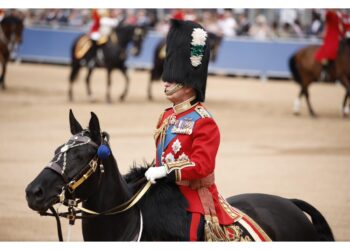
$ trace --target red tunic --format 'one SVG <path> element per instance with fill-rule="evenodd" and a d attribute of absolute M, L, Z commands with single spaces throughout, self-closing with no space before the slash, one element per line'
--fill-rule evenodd
<path fill-rule="evenodd" d="M 92 11 L 92 17 L 93 23 L 90 30 L 90 33 L 97 32 L 99 31 L 100 27 L 100 17 L 97 10 L 95 9 L 93 10 Z"/>
<path fill-rule="evenodd" d="M 220 139 L 219 129 L 214 120 L 202 105 L 199 103 L 189 109 L 181 113 L 175 113 L 173 108 L 167 109 L 162 115 L 158 124 L 157 129 L 161 128 L 163 124 L 166 124 L 169 117 L 173 117 L 173 128 L 169 129 L 165 132 L 164 147 L 162 143 L 161 135 L 156 138 L 157 151 L 156 166 L 166 165 L 170 171 L 175 171 L 177 181 L 201 179 L 209 175 L 214 172 L 216 155 L 219 147 Z M 179 185 L 179 189 L 185 197 L 189 204 L 187 210 L 191 212 L 204 214 L 203 206 L 199 197 L 198 191 L 187 186 Z M 233 224 L 234 220 L 224 209 L 220 204 L 218 191 L 216 185 L 212 184 L 208 189 L 213 198 L 215 208 L 220 224 L 225 225 Z"/>
<path fill-rule="evenodd" d="M 330 60 L 335 60 L 337 55 L 340 40 L 342 31 L 340 27 L 341 23 L 339 19 L 338 14 L 334 11 L 327 11 L 326 16 L 326 27 L 325 34 L 323 42 L 323 44 L 316 52 L 315 56 L 316 60 L 320 62 L 325 59 Z"/>

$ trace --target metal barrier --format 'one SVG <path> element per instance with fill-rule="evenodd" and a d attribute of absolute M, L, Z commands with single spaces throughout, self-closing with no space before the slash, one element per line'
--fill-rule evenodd
<path fill-rule="evenodd" d="M 272 77 L 290 77 L 288 62 L 290 56 L 297 50 L 302 47 L 312 44 L 319 43 L 319 41 L 303 40 L 279 40 L 259 41 L 247 38 L 225 38 L 222 43 L 218 52 L 217 60 L 209 65 L 209 72 L 215 74 L 232 74 L 239 75 L 258 76 L 263 78 Z M 67 64 L 70 63 L 70 55 L 71 47 L 75 39 L 82 34 L 82 31 L 64 30 L 37 28 L 28 28 L 24 29 L 23 42 L 19 49 L 17 57 L 22 60 L 39 62 L 43 62 Z M 156 32 L 149 32 L 144 42 L 141 55 L 137 57 L 130 56 L 127 61 L 127 65 L 132 68 L 143 68 L 148 69 L 152 67 L 153 54 L 157 44 L 163 37 Z"/>

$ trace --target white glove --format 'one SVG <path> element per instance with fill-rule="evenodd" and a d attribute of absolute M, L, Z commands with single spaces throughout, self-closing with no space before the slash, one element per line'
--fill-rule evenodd
<path fill-rule="evenodd" d="M 167 170 L 165 166 L 160 166 L 158 167 L 151 167 L 145 172 L 145 176 L 147 180 L 151 182 L 153 184 L 155 184 L 157 182 L 154 180 L 165 177 L 167 174 Z"/>

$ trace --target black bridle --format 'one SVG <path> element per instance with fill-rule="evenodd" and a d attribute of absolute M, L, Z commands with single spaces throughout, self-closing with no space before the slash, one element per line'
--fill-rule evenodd
<path fill-rule="evenodd" d="M 61 203 L 66 201 L 66 195 L 67 191 L 72 197 L 74 200 L 74 191 L 96 171 L 98 166 L 100 165 L 101 175 L 100 174 L 100 180 L 104 172 L 103 167 L 96 153 L 88 163 L 79 173 L 70 180 L 66 173 L 66 161 L 67 153 L 70 149 L 88 144 L 92 145 L 96 150 L 96 152 L 99 146 L 94 142 L 89 137 L 84 135 L 85 130 L 78 134 L 71 137 L 69 141 L 60 148 L 60 152 L 55 156 L 56 160 L 49 163 L 45 168 L 52 170 L 57 173 L 61 176 L 65 184 L 62 189 L 61 193 L 58 197 Z M 63 162 L 61 166 L 58 162 L 63 158 Z M 102 135 L 103 141 L 104 139 Z"/>
<path fill-rule="evenodd" d="M 81 199 L 76 199 L 74 194 L 75 190 L 91 176 L 97 169 L 99 165 L 100 169 L 100 174 L 98 184 L 96 190 L 97 191 L 100 185 L 102 177 L 104 173 L 104 168 L 97 154 L 97 151 L 99 147 L 96 143 L 92 141 L 90 137 L 83 135 L 88 130 L 85 130 L 80 133 L 72 136 L 68 142 L 61 147 L 59 152 L 55 155 L 56 160 L 50 162 L 45 168 L 52 170 L 61 176 L 65 184 L 64 185 L 61 192 L 53 202 L 53 204 L 60 203 L 68 207 L 68 212 L 58 213 L 51 205 L 50 209 L 51 213 L 45 212 L 39 214 L 43 216 L 54 216 L 56 219 L 59 241 L 63 241 L 61 225 L 59 217 L 63 217 L 68 219 L 70 225 L 74 225 L 76 219 L 84 219 L 107 215 L 115 215 L 126 211 L 135 205 L 147 191 L 150 186 L 150 183 L 146 183 L 144 187 L 136 192 L 129 200 L 106 211 L 99 213 L 83 208 L 75 210 L 82 201 Z M 96 153 L 90 160 L 86 166 L 75 176 L 70 180 L 66 173 L 66 161 L 67 153 L 70 149 L 88 144 L 92 145 L 96 149 Z M 105 132 L 101 132 L 101 138 L 104 144 L 108 144 L 109 140 L 109 135 Z M 140 224 L 140 232 L 134 237 L 134 241 L 140 238 L 142 230 L 142 215 L 140 211 L 141 226 Z M 146 181 L 146 178 L 142 178 L 136 183 L 142 183 Z M 61 166 L 58 162 L 63 158 L 63 163 Z M 76 215 L 79 214 L 83 214 L 84 211 L 86 215 Z M 69 199 L 67 199 L 67 194 L 69 194 Z"/>
<path fill-rule="evenodd" d="M 96 171 L 98 166 L 100 167 L 100 175 L 98 183 L 98 188 L 99 186 L 104 172 L 104 168 L 99 159 L 97 155 L 97 151 L 99 146 L 94 142 L 87 136 L 83 134 L 89 130 L 84 130 L 80 133 L 72 136 L 67 143 L 64 144 L 54 158 L 56 158 L 55 160 L 50 162 L 44 169 L 49 169 L 55 172 L 61 176 L 65 184 L 64 185 L 61 192 L 53 202 L 54 204 L 59 203 L 68 206 L 68 212 L 64 213 L 59 213 L 51 206 L 50 208 L 51 214 L 47 212 L 41 213 L 39 215 L 55 216 L 57 225 L 59 241 L 63 241 L 61 225 L 59 217 L 69 218 L 69 225 L 74 225 L 75 219 L 84 217 L 80 216 L 76 216 L 77 212 L 73 207 L 77 207 L 82 200 L 76 199 L 74 193 L 76 189 L 92 175 Z M 75 176 L 70 180 L 66 173 L 66 168 L 67 160 L 66 162 L 67 153 L 70 149 L 88 144 L 91 145 L 96 149 L 96 153 L 84 168 Z M 102 132 L 101 137 L 103 141 L 108 144 L 109 136 L 106 132 Z M 60 166 L 59 162 L 62 158 L 64 160 Z M 70 198 L 68 200 L 66 194 L 69 194 Z"/>

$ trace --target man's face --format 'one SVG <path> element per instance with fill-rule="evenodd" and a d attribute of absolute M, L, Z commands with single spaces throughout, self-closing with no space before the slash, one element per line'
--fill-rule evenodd
<path fill-rule="evenodd" d="M 168 100 L 172 102 L 174 105 L 178 104 L 186 100 L 193 95 L 193 91 L 192 88 L 183 86 L 179 89 L 173 93 L 167 94 L 167 92 L 169 93 L 174 88 L 176 88 L 176 83 L 172 83 L 164 82 L 164 91 Z"/>

